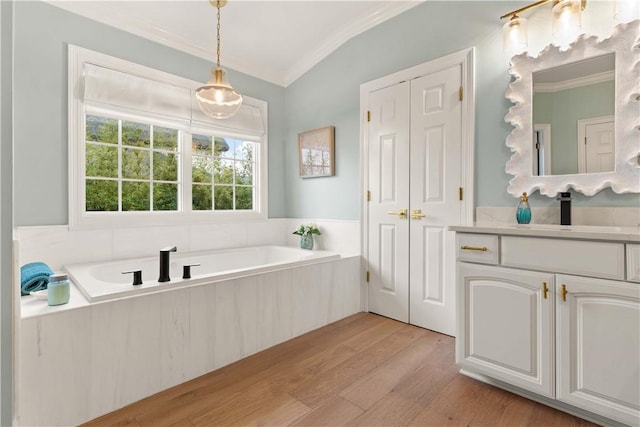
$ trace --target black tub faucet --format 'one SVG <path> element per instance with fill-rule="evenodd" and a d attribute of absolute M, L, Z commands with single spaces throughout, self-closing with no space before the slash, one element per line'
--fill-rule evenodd
<path fill-rule="evenodd" d="M 560 201 L 560 211 L 561 209 L 560 218 L 560 225 L 571 225 L 571 192 L 561 192 L 559 197 L 556 199 Z"/>
<path fill-rule="evenodd" d="M 167 247 L 160 250 L 160 258 L 159 277 L 158 282 L 166 282 L 171 280 L 169 275 L 170 265 L 170 252 L 177 252 L 177 246 Z"/>

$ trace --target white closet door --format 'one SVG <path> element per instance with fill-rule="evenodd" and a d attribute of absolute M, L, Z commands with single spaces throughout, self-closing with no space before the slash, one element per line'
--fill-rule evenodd
<path fill-rule="evenodd" d="M 455 336 L 455 233 L 447 230 L 448 226 L 461 224 L 463 204 L 459 199 L 459 189 L 461 185 L 461 148 L 462 144 L 461 127 L 462 103 L 459 97 L 462 72 L 461 64 L 411 81 L 410 174 L 410 309 L 410 323 L 419 326 L 450 335 Z"/>
<path fill-rule="evenodd" d="M 409 321 L 408 301 L 409 297 L 409 243 L 408 239 L 409 227 L 409 219 L 399 214 L 409 208 L 409 82 L 404 82 L 399 84 L 370 93 L 369 147 L 369 182 L 371 197 L 369 205 L 368 253 L 369 271 L 369 311 L 405 322 Z"/>

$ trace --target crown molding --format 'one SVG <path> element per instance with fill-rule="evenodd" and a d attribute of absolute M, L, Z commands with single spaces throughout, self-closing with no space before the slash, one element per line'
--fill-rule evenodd
<path fill-rule="evenodd" d="M 335 34 L 322 44 L 305 55 L 285 72 L 275 69 L 270 69 L 261 64 L 259 68 L 248 61 L 225 53 L 225 67 L 266 81 L 281 86 L 286 87 L 351 38 L 419 4 L 425 0 L 409 0 L 407 1 L 390 1 L 384 4 L 364 18 L 355 21 L 345 29 Z M 169 32 L 159 26 L 128 17 L 119 8 L 109 7 L 107 2 L 42 0 L 47 3 L 70 12 L 186 53 L 215 63 L 211 47 L 205 47 L 190 39 Z"/>
<path fill-rule="evenodd" d="M 611 70 L 582 77 L 563 81 L 554 83 L 540 83 L 534 84 L 533 93 L 554 92 L 590 85 L 603 82 L 615 80 L 615 71 Z"/>

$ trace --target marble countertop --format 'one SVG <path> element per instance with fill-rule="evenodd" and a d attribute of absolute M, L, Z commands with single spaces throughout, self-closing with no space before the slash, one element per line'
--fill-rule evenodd
<path fill-rule="evenodd" d="M 90 304 L 75 284 L 71 280 L 70 293 L 70 301 L 66 304 L 55 306 L 49 306 L 47 300 L 32 295 L 28 295 L 20 297 L 21 307 L 20 317 L 23 319 L 48 314 L 53 314 L 57 312 L 89 306 Z"/>
<path fill-rule="evenodd" d="M 490 224 L 486 225 L 479 224 L 470 226 L 449 226 L 450 231 L 471 233 L 488 234 L 513 235 L 519 236 L 542 237 L 560 238 L 590 240 L 600 240 L 624 242 L 640 242 L 640 227 L 587 226 L 578 225 L 566 226 L 550 224 Z"/>

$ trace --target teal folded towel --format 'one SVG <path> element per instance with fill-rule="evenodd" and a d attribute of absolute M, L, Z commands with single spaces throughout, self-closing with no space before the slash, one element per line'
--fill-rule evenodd
<path fill-rule="evenodd" d="M 49 281 L 49 276 L 53 273 L 49 266 L 42 262 L 33 262 L 23 265 L 20 270 L 21 274 L 21 296 L 28 295 L 33 291 L 43 290 L 47 288 Z"/>

